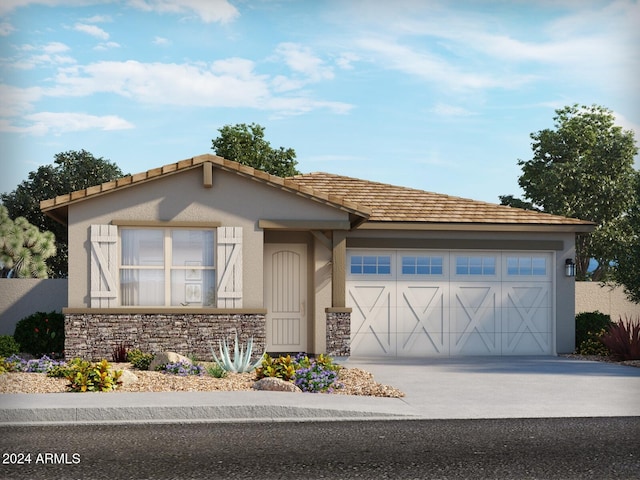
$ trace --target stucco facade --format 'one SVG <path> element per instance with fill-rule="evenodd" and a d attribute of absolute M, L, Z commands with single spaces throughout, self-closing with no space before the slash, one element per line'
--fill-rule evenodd
<path fill-rule="evenodd" d="M 480 260 L 483 255 L 498 262 L 497 276 L 505 274 L 510 252 L 544 263 L 544 284 L 531 277 L 521 277 L 516 290 L 509 290 L 487 276 L 481 288 L 494 295 L 493 329 L 500 329 L 501 316 L 520 314 L 524 321 L 514 332 L 491 331 L 493 338 L 545 334 L 548 346 L 538 353 L 551 354 L 573 352 L 575 281 L 564 274 L 565 260 L 574 258 L 574 234 L 591 230 L 589 223 L 574 220 L 342 177 L 313 176 L 282 179 L 207 154 L 41 203 L 43 211 L 69 226 L 69 299 L 65 311 L 72 333 L 68 351 L 103 352 L 110 341 L 136 342 L 135 318 L 145 318 L 145 347 L 155 345 L 148 323 L 156 314 L 166 328 L 157 330 L 163 339 L 162 348 L 169 348 L 171 322 L 191 325 L 176 337 L 176 348 L 198 343 L 183 339 L 197 331 L 198 318 L 208 323 L 212 344 L 234 333 L 229 318 L 251 318 L 251 329 L 240 334 L 263 338 L 266 350 L 349 355 L 355 333 L 350 322 L 354 299 L 347 280 L 353 273 L 353 252 L 373 252 L 381 258 L 401 258 L 409 251 L 414 258 L 452 258 L 470 252 Z M 125 306 L 120 297 L 122 228 L 156 229 L 212 229 L 222 234 L 231 228 L 238 237 L 234 259 L 235 307 L 190 303 L 150 307 L 143 305 Z M 452 290 L 459 289 L 457 268 L 452 264 L 445 283 L 437 284 L 438 275 L 429 279 L 414 277 L 414 287 Z M 527 313 L 534 306 L 514 305 L 509 308 L 505 301 L 520 302 L 512 293 L 543 285 L 540 295 L 525 300 L 536 303 L 537 312 Z M 487 306 L 459 305 L 456 310 L 451 296 L 451 305 L 441 305 L 442 312 L 482 311 Z M 216 266 L 220 278 L 226 278 L 227 258 L 218 250 Z M 536 334 L 531 318 L 542 315 L 548 327 L 544 334 Z M 107 235 L 113 244 L 109 260 L 99 250 Z M 412 327 L 422 329 L 428 338 L 432 334 L 423 322 Z M 475 319 L 468 324 L 486 340 Z M 106 319 L 99 335 L 85 325 L 98 326 Z"/>

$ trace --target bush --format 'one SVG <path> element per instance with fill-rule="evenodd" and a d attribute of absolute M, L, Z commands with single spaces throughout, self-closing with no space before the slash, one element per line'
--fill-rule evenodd
<path fill-rule="evenodd" d="M 576 315 L 575 320 L 576 321 L 575 336 L 576 353 L 586 355 L 593 354 L 593 347 L 600 343 L 600 337 L 602 330 L 606 331 L 613 324 L 609 315 L 604 314 L 598 311 L 593 312 L 583 312 Z M 607 355 L 609 351 L 605 351 L 601 354 Z M 583 346 L 585 350 L 582 351 Z"/>
<path fill-rule="evenodd" d="M 279 357 L 274 359 L 266 354 L 261 366 L 256 371 L 258 379 L 266 377 L 275 377 L 280 378 L 286 381 L 291 381 L 303 391 L 312 393 L 332 391 L 333 388 L 339 388 L 342 386 L 337 383 L 339 366 L 334 364 L 331 358 L 327 356 L 321 355 L 313 359 L 304 354 L 300 353 L 293 358 L 289 355 Z"/>
<path fill-rule="evenodd" d="M 68 390 L 72 392 L 101 391 L 109 391 L 117 389 L 121 383 L 119 379 L 123 371 L 112 371 L 111 366 L 107 360 L 103 360 L 97 363 L 93 363 L 79 358 L 75 358 L 68 363 L 68 374 L 66 377 L 70 382 L 67 386 Z"/>
<path fill-rule="evenodd" d="M 154 358 L 154 354 L 150 353 L 146 353 L 138 349 L 132 349 L 127 352 L 126 360 L 131 363 L 133 367 L 139 370 L 148 370 L 150 364 Z"/>
<path fill-rule="evenodd" d="M 123 363 L 127 362 L 127 349 L 124 343 L 120 342 L 113 347 L 112 354 L 112 361 L 116 363 Z"/>
<path fill-rule="evenodd" d="M 206 372 L 211 376 L 215 378 L 224 378 L 226 377 L 228 373 L 223 367 L 216 363 L 214 363 L 206 367 Z"/>
<path fill-rule="evenodd" d="M 163 365 L 159 366 L 157 370 L 163 373 L 176 375 L 181 376 L 198 375 L 200 376 L 204 374 L 203 368 L 199 365 L 194 365 L 187 361 L 179 361 L 181 362 L 170 363 Z"/>
<path fill-rule="evenodd" d="M 282 379 L 286 381 L 291 381 L 295 378 L 296 362 L 290 355 L 282 356 L 275 358 L 265 354 L 260 367 L 256 368 L 256 375 L 258 379 L 266 377 L 274 377 Z"/>
<path fill-rule="evenodd" d="M 614 358 L 621 360 L 640 360 L 640 317 L 634 320 L 627 318 L 625 320 L 621 319 L 615 324 L 609 327 L 609 330 L 602 337 L 602 342 L 607 346 Z"/>
<path fill-rule="evenodd" d="M 47 373 L 55 367 L 65 364 L 63 361 L 54 360 L 45 355 L 38 359 L 25 360 L 17 355 L 13 355 L 6 360 L 10 367 L 11 371 L 17 372 L 36 373 Z"/>
<path fill-rule="evenodd" d="M 576 354 L 577 353 L 584 355 L 609 356 L 611 353 L 604 343 L 602 341 L 602 336 L 608 331 L 605 329 L 600 330 L 602 331 L 596 333 L 588 332 L 590 337 L 585 340 L 580 344 L 576 350 Z"/>
<path fill-rule="evenodd" d="M 64 317 L 61 313 L 55 312 L 43 313 L 45 312 L 38 312 L 19 321 L 16 326 L 14 334 L 14 339 L 20 344 L 22 352 L 31 354 L 37 357 L 47 354 L 56 357 L 62 357 L 64 349 Z"/>
<path fill-rule="evenodd" d="M 15 340 L 13 336 L 7 335 L 0 335 L 0 357 L 7 357 L 20 352 L 20 347 L 19 343 Z"/>

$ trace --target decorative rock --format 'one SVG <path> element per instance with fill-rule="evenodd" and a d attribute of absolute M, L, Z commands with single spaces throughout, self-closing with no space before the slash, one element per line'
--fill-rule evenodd
<path fill-rule="evenodd" d="M 252 388 L 256 390 L 273 391 L 277 391 L 297 393 L 302 393 L 299 387 L 290 382 L 274 377 L 265 377 L 255 382 Z"/>
<path fill-rule="evenodd" d="M 169 363 L 186 362 L 190 364 L 193 363 L 186 357 L 181 355 L 174 352 L 162 352 L 155 355 L 149 366 L 148 370 L 155 371 L 157 367 Z"/>
<path fill-rule="evenodd" d="M 122 382 L 122 386 L 127 386 L 137 382 L 138 378 L 132 371 L 125 369 L 122 370 L 122 374 L 119 378 L 119 381 Z"/>

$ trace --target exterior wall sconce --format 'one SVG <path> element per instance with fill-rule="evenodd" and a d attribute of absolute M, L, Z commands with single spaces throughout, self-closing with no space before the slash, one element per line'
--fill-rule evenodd
<path fill-rule="evenodd" d="M 576 271 L 576 265 L 573 260 L 573 259 L 568 258 L 570 259 L 566 259 L 565 264 L 565 273 L 566 277 L 575 277 Z"/>

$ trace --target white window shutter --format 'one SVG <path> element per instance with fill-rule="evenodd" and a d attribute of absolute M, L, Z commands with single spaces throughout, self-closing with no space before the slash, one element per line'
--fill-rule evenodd
<path fill-rule="evenodd" d="M 242 227 L 217 227 L 217 259 L 218 263 L 217 270 L 217 308 L 242 308 Z"/>
<path fill-rule="evenodd" d="M 117 291 L 117 277 L 118 273 L 117 252 L 118 237 L 117 232 L 117 226 L 113 225 L 91 225 L 90 230 L 91 254 L 91 277 L 90 292 L 91 308 L 100 308 L 117 307 L 118 296 Z"/>

